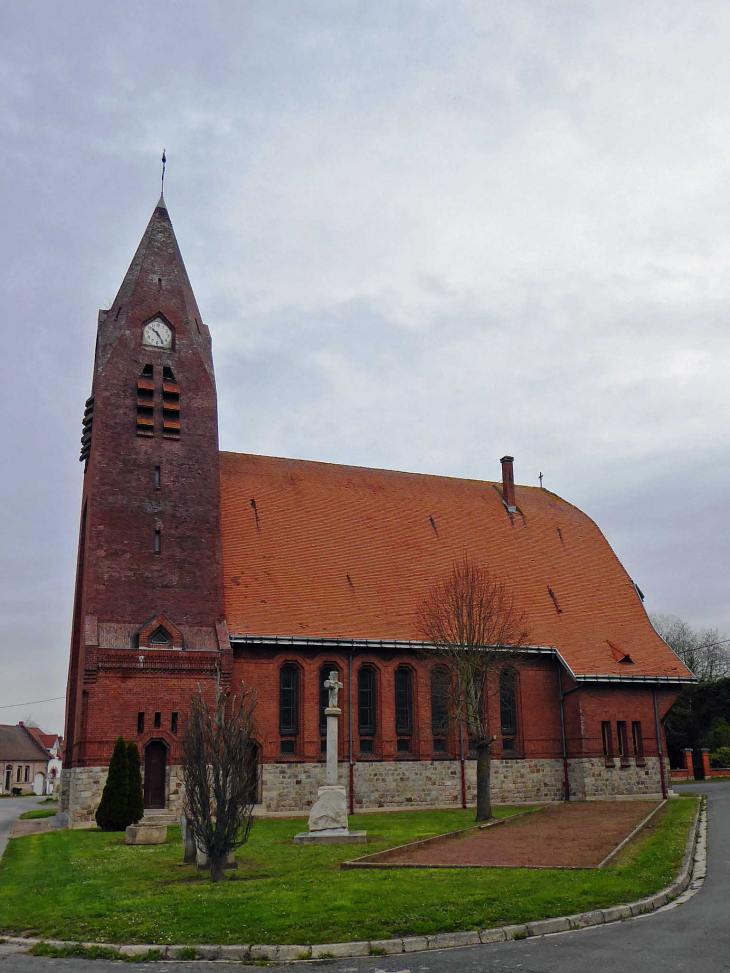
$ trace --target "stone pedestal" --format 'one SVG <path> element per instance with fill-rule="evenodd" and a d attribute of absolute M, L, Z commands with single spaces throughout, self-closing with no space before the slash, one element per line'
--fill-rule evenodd
<path fill-rule="evenodd" d="M 166 843 L 167 837 L 167 826 L 160 824 L 140 824 L 131 825 L 126 828 L 125 839 L 125 844 L 136 845 L 153 845 Z"/>

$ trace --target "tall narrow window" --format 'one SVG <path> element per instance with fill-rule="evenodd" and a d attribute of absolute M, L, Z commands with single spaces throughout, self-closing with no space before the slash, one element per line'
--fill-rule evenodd
<path fill-rule="evenodd" d="M 321 742 L 321 753 L 326 753 L 326 741 L 327 719 L 325 715 L 325 710 L 329 705 L 329 691 L 324 686 L 325 681 L 329 679 L 329 675 L 331 671 L 337 671 L 339 680 L 339 671 L 337 666 L 333 663 L 326 663 L 319 669 L 319 727 Z"/>
<path fill-rule="evenodd" d="M 161 488 L 161 466 L 154 466 L 154 484 L 156 490 Z"/>
<path fill-rule="evenodd" d="M 412 733 L 413 725 L 412 673 L 410 668 L 404 666 L 398 668 L 395 673 L 395 712 L 396 734 L 408 735 Z"/>
<path fill-rule="evenodd" d="M 637 765 L 641 765 L 645 764 L 645 758 L 642 728 L 640 721 L 632 721 L 632 734 L 633 750 Z"/>
<path fill-rule="evenodd" d="M 22 782 L 22 767 L 19 765 L 17 768 L 17 782 Z"/>
<path fill-rule="evenodd" d="M 30 778 L 30 766 L 26 764 L 25 769 L 25 782 L 29 782 Z"/>
<path fill-rule="evenodd" d="M 154 729 L 161 729 L 161 712 L 154 712 Z"/>
<path fill-rule="evenodd" d="M 613 740 L 611 729 L 611 724 L 608 720 L 601 723 L 603 752 L 606 761 L 612 763 L 614 755 Z"/>
<path fill-rule="evenodd" d="M 171 715 L 171 732 L 176 735 L 178 731 L 178 711 L 173 711 Z"/>
<path fill-rule="evenodd" d="M 502 668 L 499 677 L 501 736 L 514 738 L 517 734 L 517 677 L 514 668 Z"/>
<path fill-rule="evenodd" d="M 618 750 L 622 765 L 627 765 L 629 762 L 629 758 L 627 732 L 626 721 L 617 721 L 617 728 Z"/>
<path fill-rule="evenodd" d="M 297 666 L 286 664 L 280 670 L 279 707 L 280 735 L 285 736 L 295 736 L 298 734 L 299 718 L 298 708 L 299 672 Z M 288 752 L 282 747 L 282 752 Z"/>
<path fill-rule="evenodd" d="M 445 668 L 439 667 L 432 670 L 430 675 L 431 719 L 434 753 L 447 753 L 448 717 L 448 696 L 450 684 L 449 673 Z"/>
<path fill-rule="evenodd" d="M 143 733 L 144 731 L 145 715 L 143 711 L 138 712 L 137 725 L 137 731 L 138 735 Z"/>
<path fill-rule="evenodd" d="M 361 667 L 358 673 L 358 728 L 361 739 L 360 744 L 361 753 L 374 753 L 373 737 L 376 733 L 376 676 L 374 668 L 366 665 Z"/>
<path fill-rule="evenodd" d="M 154 533 L 154 554 L 161 554 L 161 529 L 156 529 Z"/>

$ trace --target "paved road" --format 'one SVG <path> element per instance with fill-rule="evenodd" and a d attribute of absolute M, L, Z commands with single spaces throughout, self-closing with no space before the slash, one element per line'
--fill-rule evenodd
<path fill-rule="evenodd" d="M 684 786 L 677 789 L 708 793 L 708 874 L 703 888 L 683 906 L 646 917 L 565 934 L 524 941 L 379 958 L 296 965 L 285 969 L 292 973 L 374 973 L 418 973 L 646 973 L 719 973 L 730 970 L 730 783 L 713 783 Z M 119 963 L 78 960 L 48 960 L 20 955 L 0 956 L 0 973 L 49 973 L 56 970 L 71 973 L 119 973 Z M 137 966 L 160 973 L 211 973 L 222 968 L 220 963 L 161 963 Z"/>
<path fill-rule="evenodd" d="M 0 858 L 2 858 L 3 853 L 7 844 L 8 836 L 13 824 L 20 814 L 39 806 L 40 802 L 44 798 L 14 798 L 10 797 L 0 799 Z"/>

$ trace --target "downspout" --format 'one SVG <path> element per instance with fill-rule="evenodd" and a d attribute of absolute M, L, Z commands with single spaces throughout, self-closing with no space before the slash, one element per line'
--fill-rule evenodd
<path fill-rule="evenodd" d="M 460 709 L 459 716 L 459 740 L 460 762 L 461 788 L 462 808 L 466 809 L 467 805 L 466 798 L 465 767 L 464 746 L 463 719 L 461 709 L 461 681 L 459 680 L 460 691 L 459 696 Z"/>
<path fill-rule="evenodd" d="M 354 789 L 353 744 L 353 718 L 352 695 L 352 651 L 350 651 L 348 662 L 348 735 L 349 757 L 349 813 L 354 815 Z"/>
<path fill-rule="evenodd" d="M 562 747 L 564 800 L 569 802 L 570 794 L 567 749 L 564 707 L 564 694 L 562 684 L 562 671 L 558 665 L 557 673 L 558 677 L 559 703 L 560 714 Z"/>
<path fill-rule="evenodd" d="M 658 715 L 657 694 L 657 690 L 653 690 L 653 696 L 656 738 L 662 790 L 662 795 L 665 800 L 668 796 L 663 758 L 660 727 Z"/>

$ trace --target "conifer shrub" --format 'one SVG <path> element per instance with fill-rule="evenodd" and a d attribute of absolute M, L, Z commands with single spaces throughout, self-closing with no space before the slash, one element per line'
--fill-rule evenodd
<path fill-rule="evenodd" d="M 131 740 L 127 745 L 128 781 L 127 825 L 134 824 L 141 820 L 144 814 L 144 804 L 141 769 L 140 753 L 137 744 Z"/>
<path fill-rule="evenodd" d="M 121 735 L 116 742 L 110 763 L 107 778 L 102 795 L 101 801 L 95 815 L 97 825 L 104 831 L 120 831 L 125 830 L 128 824 L 128 796 L 129 792 L 128 777 L 128 765 L 127 748 Z"/>

